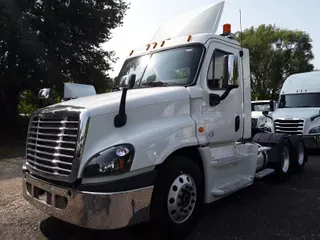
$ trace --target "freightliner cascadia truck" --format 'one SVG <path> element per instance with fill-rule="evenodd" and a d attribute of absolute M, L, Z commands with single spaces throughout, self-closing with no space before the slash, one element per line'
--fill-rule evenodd
<path fill-rule="evenodd" d="M 154 235 L 156 231 L 181 240 L 194 228 L 205 204 L 212 203 L 252 184 L 259 179 L 268 179 L 281 182 L 287 180 L 291 174 L 301 172 L 307 157 L 301 136 L 289 136 L 283 133 L 268 133 L 251 125 L 251 98 L 249 52 L 234 39 L 230 24 L 225 24 L 220 34 L 216 34 L 224 5 L 223 1 L 161 26 L 148 44 L 139 49 L 131 51 L 118 76 L 118 90 L 108 93 L 81 97 L 41 108 L 31 115 L 26 144 L 26 157 L 23 164 L 23 194 L 25 199 L 37 208 L 60 220 L 90 229 L 117 229 L 144 222 L 149 222 Z"/>

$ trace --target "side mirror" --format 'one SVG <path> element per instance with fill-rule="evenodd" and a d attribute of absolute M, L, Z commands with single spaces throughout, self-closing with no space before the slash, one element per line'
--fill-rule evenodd
<path fill-rule="evenodd" d="M 136 75 L 135 74 L 131 74 L 129 75 L 124 77 L 124 79 L 122 79 L 121 84 L 121 86 L 122 88 L 131 89 L 134 87 L 136 79 Z"/>
<path fill-rule="evenodd" d="M 232 55 L 228 55 L 225 57 L 224 70 L 224 76 L 228 83 L 228 88 L 234 89 L 239 87 L 239 60 L 238 56 Z"/>
<path fill-rule="evenodd" d="M 38 98 L 41 99 L 48 99 L 50 96 L 50 90 L 52 89 L 48 88 L 44 88 L 40 90 L 38 94 Z"/>
<path fill-rule="evenodd" d="M 275 107 L 275 102 L 272 100 L 270 100 L 270 108 L 269 106 L 270 110 L 271 111 L 273 112 Z"/>

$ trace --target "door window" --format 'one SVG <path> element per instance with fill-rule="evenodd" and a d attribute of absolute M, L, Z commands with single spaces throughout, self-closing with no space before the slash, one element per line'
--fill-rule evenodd
<path fill-rule="evenodd" d="M 209 89 L 213 90 L 222 89 L 226 89 L 228 85 L 228 79 L 225 79 L 225 71 L 228 71 L 228 69 L 225 69 L 225 61 L 227 61 L 227 56 L 232 54 L 219 50 L 215 50 L 209 66 L 207 77 L 207 82 Z"/>

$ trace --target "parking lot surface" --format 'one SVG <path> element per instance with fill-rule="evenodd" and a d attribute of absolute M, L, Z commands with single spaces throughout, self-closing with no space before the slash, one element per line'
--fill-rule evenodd
<path fill-rule="evenodd" d="M 313 155 L 309 157 L 309 161 L 303 173 L 292 177 L 288 182 L 281 184 L 272 184 L 256 183 L 250 187 L 212 204 L 206 206 L 203 217 L 196 228 L 187 240 L 213 239 L 221 240 L 234 239 L 251 239 L 258 240 L 270 239 L 274 240 L 281 239 L 291 240 L 300 239 L 312 240 L 320 238 L 320 156 Z M 125 229 L 106 231 L 94 231 L 76 227 L 49 217 L 34 208 L 23 200 L 21 196 L 21 185 L 20 170 L 21 158 L 0 160 L 0 239 L 84 239 L 146 239 L 146 233 L 148 229 L 148 224 L 140 225 Z"/>

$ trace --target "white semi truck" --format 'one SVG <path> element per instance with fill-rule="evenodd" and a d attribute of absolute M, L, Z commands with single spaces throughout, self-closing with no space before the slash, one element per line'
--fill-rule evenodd
<path fill-rule="evenodd" d="M 284 133 L 292 135 L 302 135 L 305 143 L 306 148 L 313 149 L 320 149 L 320 71 L 314 71 L 314 72 L 310 72 L 291 75 L 287 78 L 282 87 L 279 98 L 278 109 L 273 112 L 272 116 L 274 123 L 274 127 L 273 131 L 277 133 Z"/>
<path fill-rule="evenodd" d="M 60 103 L 40 109 L 31 116 L 26 146 L 26 158 L 23 165 L 23 194 L 25 199 L 37 208 L 61 220 L 87 228 L 98 229 L 114 229 L 149 221 L 154 230 L 180 240 L 193 229 L 199 217 L 204 203 L 211 203 L 254 183 L 255 179 L 260 179 L 266 176 L 278 181 L 285 181 L 293 173 L 301 171 L 307 158 L 301 137 L 262 132 L 251 126 L 251 100 L 249 51 L 232 38 L 229 24 L 225 24 L 222 35 L 215 34 L 225 2 L 221 2 L 184 19 L 162 26 L 148 46 L 131 52 L 118 75 L 121 80 L 120 91 L 79 98 Z"/>
<path fill-rule="evenodd" d="M 264 116 L 263 112 L 268 111 L 268 115 L 272 117 L 272 113 L 276 108 L 277 103 L 273 100 L 254 100 L 256 101 L 251 101 L 251 105 L 252 125 L 256 126 L 263 129 L 264 131 L 268 132 L 272 132 L 273 127 L 273 123 L 271 119 L 265 116 Z"/>

